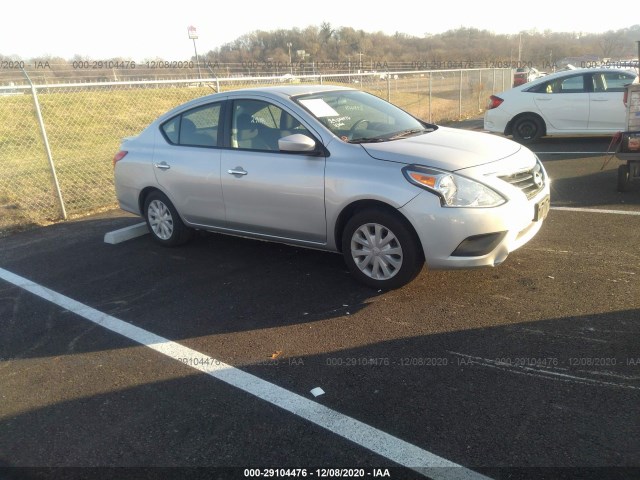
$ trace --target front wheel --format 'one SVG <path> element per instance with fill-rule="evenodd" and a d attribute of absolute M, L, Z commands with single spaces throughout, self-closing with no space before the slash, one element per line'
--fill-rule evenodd
<path fill-rule="evenodd" d="M 174 246 L 182 244 L 186 242 L 191 238 L 193 231 L 184 225 L 176 209 L 166 195 L 159 191 L 154 191 L 146 197 L 144 205 L 144 214 L 146 222 L 153 239 L 157 242 L 164 246 Z"/>
<path fill-rule="evenodd" d="M 424 259 L 419 242 L 415 234 L 407 222 L 396 214 L 375 210 L 365 210 L 354 215 L 347 223 L 343 232 L 342 241 L 342 249 L 345 262 L 356 279 L 369 286 L 380 289 L 391 289 L 398 288 L 410 282 L 420 271 L 424 264 Z"/>
<path fill-rule="evenodd" d="M 512 129 L 513 139 L 524 144 L 529 144 L 538 140 L 544 134 L 544 126 L 541 119 L 533 115 L 523 115 L 515 120 Z"/>

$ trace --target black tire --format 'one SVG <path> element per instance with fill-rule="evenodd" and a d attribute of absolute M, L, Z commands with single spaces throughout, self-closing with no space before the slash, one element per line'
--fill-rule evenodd
<path fill-rule="evenodd" d="M 617 189 L 619 192 L 623 192 L 627 191 L 629 182 L 630 172 L 629 165 L 623 164 L 618 167 L 617 184 Z"/>
<path fill-rule="evenodd" d="M 171 247 L 183 244 L 190 240 L 193 234 L 193 230 L 184 225 L 176 209 L 166 195 L 159 191 L 152 191 L 146 198 L 144 204 L 144 216 L 152 238 L 158 243 L 167 247 Z"/>
<path fill-rule="evenodd" d="M 342 250 L 346 265 L 357 280 L 373 288 L 386 290 L 398 288 L 408 283 L 416 277 L 424 265 L 424 255 L 416 234 L 405 219 L 396 214 L 382 210 L 367 209 L 357 213 L 347 222 L 342 235 Z M 366 253 L 374 251 L 373 258 Z M 374 246 L 370 249 L 372 242 Z"/>
<path fill-rule="evenodd" d="M 544 123 L 540 118 L 534 115 L 523 115 L 515 120 L 512 126 L 512 134 L 514 139 L 520 143 L 525 144 L 533 143 L 543 136 L 544 132 Z"/>

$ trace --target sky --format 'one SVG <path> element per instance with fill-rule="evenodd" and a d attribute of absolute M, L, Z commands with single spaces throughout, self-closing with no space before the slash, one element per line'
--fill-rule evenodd
<path fill-rule="evenodd" d="M 541 31 L 598 33 L 630 27 L 634 23 L 621 6 L 618 13 L 589 12 L 584 3 L 575 1 L 553 2 L 553 8 L 529 8 L 531 4 L 510 0 L 459 0 L 451 1 L 405 0 L 401 2 L 388 2 L 333 0 L 312 1 L 246 0 L 242 3 L 208 0 L 158 1 L 116 0 L 97 2 L 70 0 L 7 1 L 0 9 L 0 54 L 18 56 L 25 59 L 41 56 L 61 57 L 70 60 L 75 54 L 95 60 L 122 57 L 137 61 L 156 58 L 173 61 L 188 60 L 193 55 L 194 45 L 188 37 L 187 28 L 192 25 L 196 27 L 199 38 L 196 42 L 198 53 L 205 53 L 250 32 L 307 27 L 328 22 L 335 28 L 348 27 L 368 32 L 403 33 L 420 37 L 462 27 L 472 27 L 500 33 L 514 33 L 534 29 Z"/>

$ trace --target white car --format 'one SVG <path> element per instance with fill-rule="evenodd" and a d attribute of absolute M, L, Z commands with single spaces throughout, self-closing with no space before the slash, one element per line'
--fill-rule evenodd
<path fill-rule="evenodd" d="M 484 130 L 511 136 L 520 143 L 531 143 L 546 135 L 609 135 L 625 130 L 626 112 L 623 97 L 625 85 L 635 82 L 637 75 L 628 70 L 600 68 L 596 69 L 578 69 L 559 72 L 542 77 L 504 92 L 491 96 L 484 117 Z"/>

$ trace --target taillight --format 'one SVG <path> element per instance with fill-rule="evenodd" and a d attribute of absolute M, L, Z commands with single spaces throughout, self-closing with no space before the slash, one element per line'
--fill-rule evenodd
<path fill-rule="evenodd" d="M 499 97 L 492 95 L 489 97 L 489 101 L 487 107 L 488 110 L 496 108 L 502 104 L 504 100 Z"/>
<path fill-rule="evenodd" d="M 122 150 L 115 154 L 115 155 L 113 159 L 113 163 L 114 169 L 116 164 L 116 163 L 125 157 L 128 153 L 128 151 L 124 151 Z"/>

